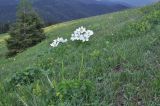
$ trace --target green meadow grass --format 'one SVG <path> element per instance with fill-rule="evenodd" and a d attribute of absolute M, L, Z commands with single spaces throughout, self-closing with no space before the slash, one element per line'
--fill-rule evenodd
<path fill-rule="evenodd" d="M 119 32 L 127 25 L 132 22 L 136 22 L 144 16 L 145 14 L 138 9 L 132 9 L 125 11 L 104 15 L 83 19 L 71 21 L 51 26 L 44 29 L 47 37 L 47 39 L 34 47 L 30 48 L 23 52 L 12 58 L 5 58 L 5 54 L 7 51 L 4 40 L 9 36 L 6 34 L 0 36 L 0 106 L 46 106 L 50 104 L 50 106 L 54 106 L 52 102 L 49 102 L 45 99 L 51 97 L 52 93 L 45 97 L 38 93 L 39 95 L 34 94 L 30 87 L 31 86 L 23 86 L 16 89 L 16 91 L 7 91 L 4 85 L 16 72 L 23 72 L 27 68 L 32 67 L 36 67 L 44 69 L 42 70 L 50 71 L 52 74 L 48 76 L 44 76 L 38 80 L 42 80 L 42 84 L 37 82 L 35 83 L 40 85 L 39 89 L 46 91 L 46 92 L 50 90 L 52 83 L 56 82 L 56 85 L 64 81 L 77 80 L 81 80 L 82 82 L 86 80 L 90 81 L 93 85 L 93 90 L 91 95 L 89 95 L 90 100 L 82 104 L 81 99 L 74 100 L 74 97 L 70 100 L 61 100 L 55 105 L 62 106 L 106 106 L 159 106 L 160 104 L 160 44 L 159 46 L 160 38 L 159 40 L 160 32 L 160 25 L 155 26 L 154 28 L 146 33 L 132 37 L 123 35 L 120 36 Z M 60 36 L 69 39 L 72 33 L 76 28 L 82 26 L 83 26 L 94 31 L 95 34 L 91 37 L 90 41 L 85 43 L 74 42 L 68 41 L 70 42 L 64 44 L 60 44 L 57 48 L 52 48 L 50 44 L 54 38 L 55 39 Z"/>

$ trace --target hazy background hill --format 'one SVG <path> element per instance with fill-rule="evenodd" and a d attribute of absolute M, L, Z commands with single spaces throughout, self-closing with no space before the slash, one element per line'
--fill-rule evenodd
<path fill-rule="evenodd" d="M 33 4 L 35 9 L 38 11 L 42 18 L 43 17 L 45 21 L 45 22 L 52 23 L 56 23 L 70 20 L 75 19 L 92 16 L 101 14 L 108 13 L 115 11 L 117 11 L 128 8 L 128 6 L 121 4 L 113 2 L 105 1 L 105 3 L 101 1 L 102 2 L 100 2 L 96 0 L 45 0 L 45 3 L 44 0 L 31 0 Z M 18 3 L 18 0 L 0 0 L 0 23 L 12 22 L 15 20 L 16 16 L 16 7 Z"/>
<path fill-rule="evenodd" d="M 81 18 L 98 15 L 122 10 L 128 8 L 146 5 L 160 0 L 45 0 L 45 3 L 44 0 L 30 0 L 33 4 L 35 9 L 39 12 L 40 16 L 44 19 L 46 23 L 57 23 L 75 19 Z M 16 17 L 16 7 L 18 3 L 19 0 L 0 0 L 0 23 L 9 23 L 14 21 Z"/>
<path fill-rule="evenodd" d="M 148 5 L 153 3 L 156 2 L 160 1 L 160 0 L 111 0 L 109 1 L 115 2 L 117 2 L 127 4 L 131 6 L 136 7 Z M 99 0 L 102 1 L 107 1 L 109 0 Z"/>

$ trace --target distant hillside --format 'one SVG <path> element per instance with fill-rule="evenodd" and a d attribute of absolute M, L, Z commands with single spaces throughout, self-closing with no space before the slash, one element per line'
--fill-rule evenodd
<path fill-rule="evenodd" d="M 52 23 L 56 23 L 70 20 L 75 19 L 81 18 L 98 15 L 101 14 L 108 13 L 121 10 L 128 8 L 129 7 L 121 4 L 117 4 L 112 2 L 99 2 L 95 0 L 44 0 L 31 0 L 33 3 L 34 7 L 44 19 L 46 23 L 47 22 Z M 11 22 L 15 20 L 16 14 L 16 7 L 18 3 L 18 0 L 0 0 L 0 23 L 2 23 Z"/>
<path fill-rule="evenodd" d="M 160 0 L 108 0 L 114 2 L 119 2 L 128 4 L 135 7 L 143 6 L 147 5 L 160 1 Z M 107 0 L 100 0 L 103 1 L 109 1 Z"/>

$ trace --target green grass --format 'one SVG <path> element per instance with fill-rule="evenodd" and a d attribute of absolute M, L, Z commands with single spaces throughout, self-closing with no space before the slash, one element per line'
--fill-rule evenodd
<path fill-rule="evenodd" d="M 45 106 L 51 104 L 56 101 L 52 99 L 50 100 L 53 101 L 48 103 L 46 98 L 50 99 L 49 98 L 53 94 L 48 91 L 52 88 L 50 85 L 54 85 L 59 89 L 58 87 L 66 81 L 73 86 L 72 81 L 78 83 L 77 79 L 81 81 L 86 80 L 91 82 L 93 85 L 92 95 L 88 95 L 91 100 L 81 103 L 81 98 L 76 100 L 73 98 L 70 100 L 61 100 L 55 105 L 64 106 L 76 105 L 85 106 L 117 106 L 121 105 L 130 106 L 160 106 L 160 46 L 159 42 L 160 42 L 159 36 L 160 34 L 160 25 L 156 25 L 153 29 L 145 33 L 133 37 L 131 36 L 123 36 L 119 34 L 125 26 L 132 22 L 136 22 L 142 18 L 145 14 L 138 9 L 130 10 L 99 16 L 83 19 L 67 22 L 51 26 L 44 29 L 47 36 L 47 39 L 41 43 L 23 52 L 12 58 L 6 59 L 5 54 L 7 50 L 4 41 L 8 36 L 4 35 L 0 35 L 0 105 L 5 106 L 19 106 L 23 105 L 34 106 Z M 42 77 L 36 81 L 33 85 L 23 86 L 17 87 L 15 91 L 7 91 L 4 85 L 8 86 L 7 85 L 7 81 L 12 77 L 15 72 L 20 72 L 24 71 L 29 67 L 37 67 L 42 69 L 45 71 L 50 71 L 51 75 Z M 64 37 L 69 39 L 73 31 L 80 26 L 84 26 L 88 29 L 93 30 L 95 34 L 91 38 L 89 42 L 85 43 L 69 42 L 65 44 L 62 44 L 56 48 L 52 48 L 49 44 L 55 39 L 60 36 Z M 32 90 L 31 88 L 32 86 L 35 90 L 40 89 L 37 96 Z M 35 88 L 35 85 L 39 85 L 41 87 Z M 40 94 L 44 92 L 47 94 Z M 65 97 L 65 94 L 61 95 Z M 73 94 L 71 93 L 69 97 Z"/>

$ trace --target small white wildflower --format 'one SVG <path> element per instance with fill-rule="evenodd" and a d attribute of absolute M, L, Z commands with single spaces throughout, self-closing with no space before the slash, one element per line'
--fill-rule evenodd
<path fill-rule="evenodd" d="M 77 28 L 71 36 L 71 39 L 72 41 L 79 40 L 83 42 L 89 41 L 90 36 L 91 36 L 95 33 L 91 30 L 86 30 L 86 28 L 82 26 L 78 28 Z"/>
<path fill-rule="evenodd" d="M 61 36 L 60 38 L 58 37 L 57 39 L 53 40 L 54 41 L 50 44 L 52 47 L 56 47 L 60 44 L 58 43 L 64 43 L 68 41 L 67 39 L 63 39 Z"/>

